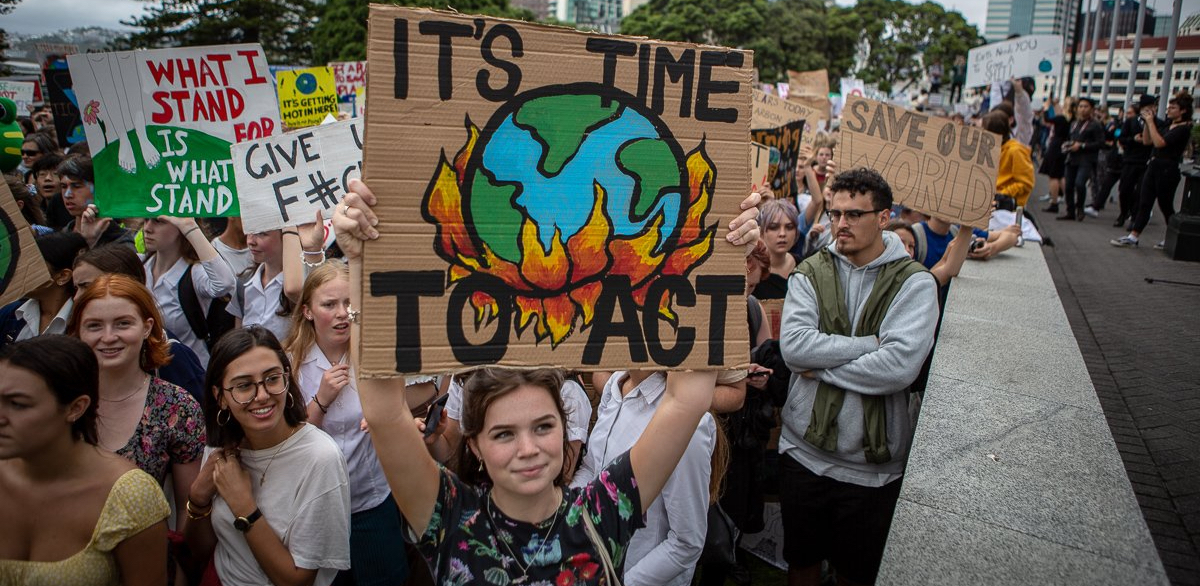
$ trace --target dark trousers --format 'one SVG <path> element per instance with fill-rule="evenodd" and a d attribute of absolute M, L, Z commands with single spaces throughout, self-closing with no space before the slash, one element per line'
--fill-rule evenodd
<path fill-rule="evenodd" d="M 1065 176 L 1066 182 L 1064 195 L 1067 202 L 1067 215 L 1075 215 L 1077 211 L 1081 212 L 1087 199 L 1087 182 L 1092 178 L 1094 167 L 1094 162 L 1086 160 L 1067 162 Z"/>
<path fill-rule="evenodd" d="M 1138 206 L 1131 230 L 1139 233 L 1143 231 L 1149 220 L 1150 215 L 1156 201 L 1163 216 L 1163 221 L 1165 225 L 1175 212 L 1174 207 L 1175 193 L 1181 178 L 1178 161 L 1159 159 L 1155 158 L 1150 161 L 1147 167 L 1142 181 Z"/>
<path fill-rule="evenodd" d="M 1123 221 L 1131 218 L 1136 214 L 1139 198 L 1139 190 L 1146 167 L 1146 163 L 1123 165 L 1119 182 L 1118 198 L 1119 204 L 1119 219 Z"/>
<path fill-rule="evenodd" d="M 1120 170 L 1115 170 L 1107 167 L 1100 174 L 1099 188 L 1093 195 L 1091 206 L 1097 211 L 1103 210 L 1111 192 L 1121 178 L 1121 174 Z"/>
<path fill-rule="evenodd" d="M 955 103 L 962 99 L 962 95 L 963 83 L 959 82 L 952 82 L 950 90 L 950 103 Z"/>

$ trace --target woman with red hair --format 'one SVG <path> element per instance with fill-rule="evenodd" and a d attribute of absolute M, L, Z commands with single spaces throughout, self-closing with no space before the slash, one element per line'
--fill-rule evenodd
<path fill-rule="evenodd" d="M 171 473 L 176 504 L 185 502 L 190 487 L 199 472 L 205 439 L 204 421 L 199 403 L 186 391 L 155 376 L 157 369 L 170 361 L 169 344 L 160 325 L 162 319 L 150 291 L 141 283 L 125 275 L 107 274 L 94 279 L 76 301 L 67 332 L 79 338 L 93 350 L 99 364 L 99 402 L 98 437 L 100 447 L 128 458 L 162 485 L 167 474 Z M 177 514 L 176 531 L 182 531 L 186 516 Z"/>

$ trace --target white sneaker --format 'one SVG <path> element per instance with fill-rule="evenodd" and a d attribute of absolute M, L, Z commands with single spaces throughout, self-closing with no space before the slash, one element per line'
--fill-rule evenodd
<path fill-rule="evenodd" d="M 1155 244 L 1154 249 L 1157 250 L 1164 250 L 1165 248 L 1165 240 L 1163 241 L 1158 242 L 1160 243 Z"/>
<path fill-rule="evenodd" d="M 1094 218 L 1097 218 L 1099 215 L 1098 211 L 1091 206 L 1086 206 L 1083 211 L 1086 216 Z"/>
<path fill-rule="evenodd" d="M 1117 247 L 1138 247 L 1138 239 L 1130 235 L 1126 235 L 1118 239 L 1110 240 L 1110 244 Z"/>
<path fill-rule="evenodd" d="M 1041 196 L 1040 195 L 1039 201 L 1046 202 L 1048 202 L 1051 198 L 1050 194 L 1048 193 Z"/>

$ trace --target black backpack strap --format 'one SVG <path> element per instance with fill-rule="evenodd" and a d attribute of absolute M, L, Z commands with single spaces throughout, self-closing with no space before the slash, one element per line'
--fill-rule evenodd
<path fill-rule="evenodd" d="M 207 343 L 209 334 L 208 321 L 203 308 L 200 303 L 192 277 L 193 265 L 189 263 L 183 275 L 178 283 L 177 293 L 181 308 L 190 327 L 197 338 L 201 341 Z"/>

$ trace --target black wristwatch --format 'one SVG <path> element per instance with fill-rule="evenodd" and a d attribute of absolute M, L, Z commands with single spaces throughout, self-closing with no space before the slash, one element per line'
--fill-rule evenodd
<path fill-rule="evenodd" d="M 251 514 L 245 517 L 235 517 L 233 524 L 236 529 L 244 533 L 248 532 L 252 528 L 253 524 L 263 515 L 257 507 Z"/>

